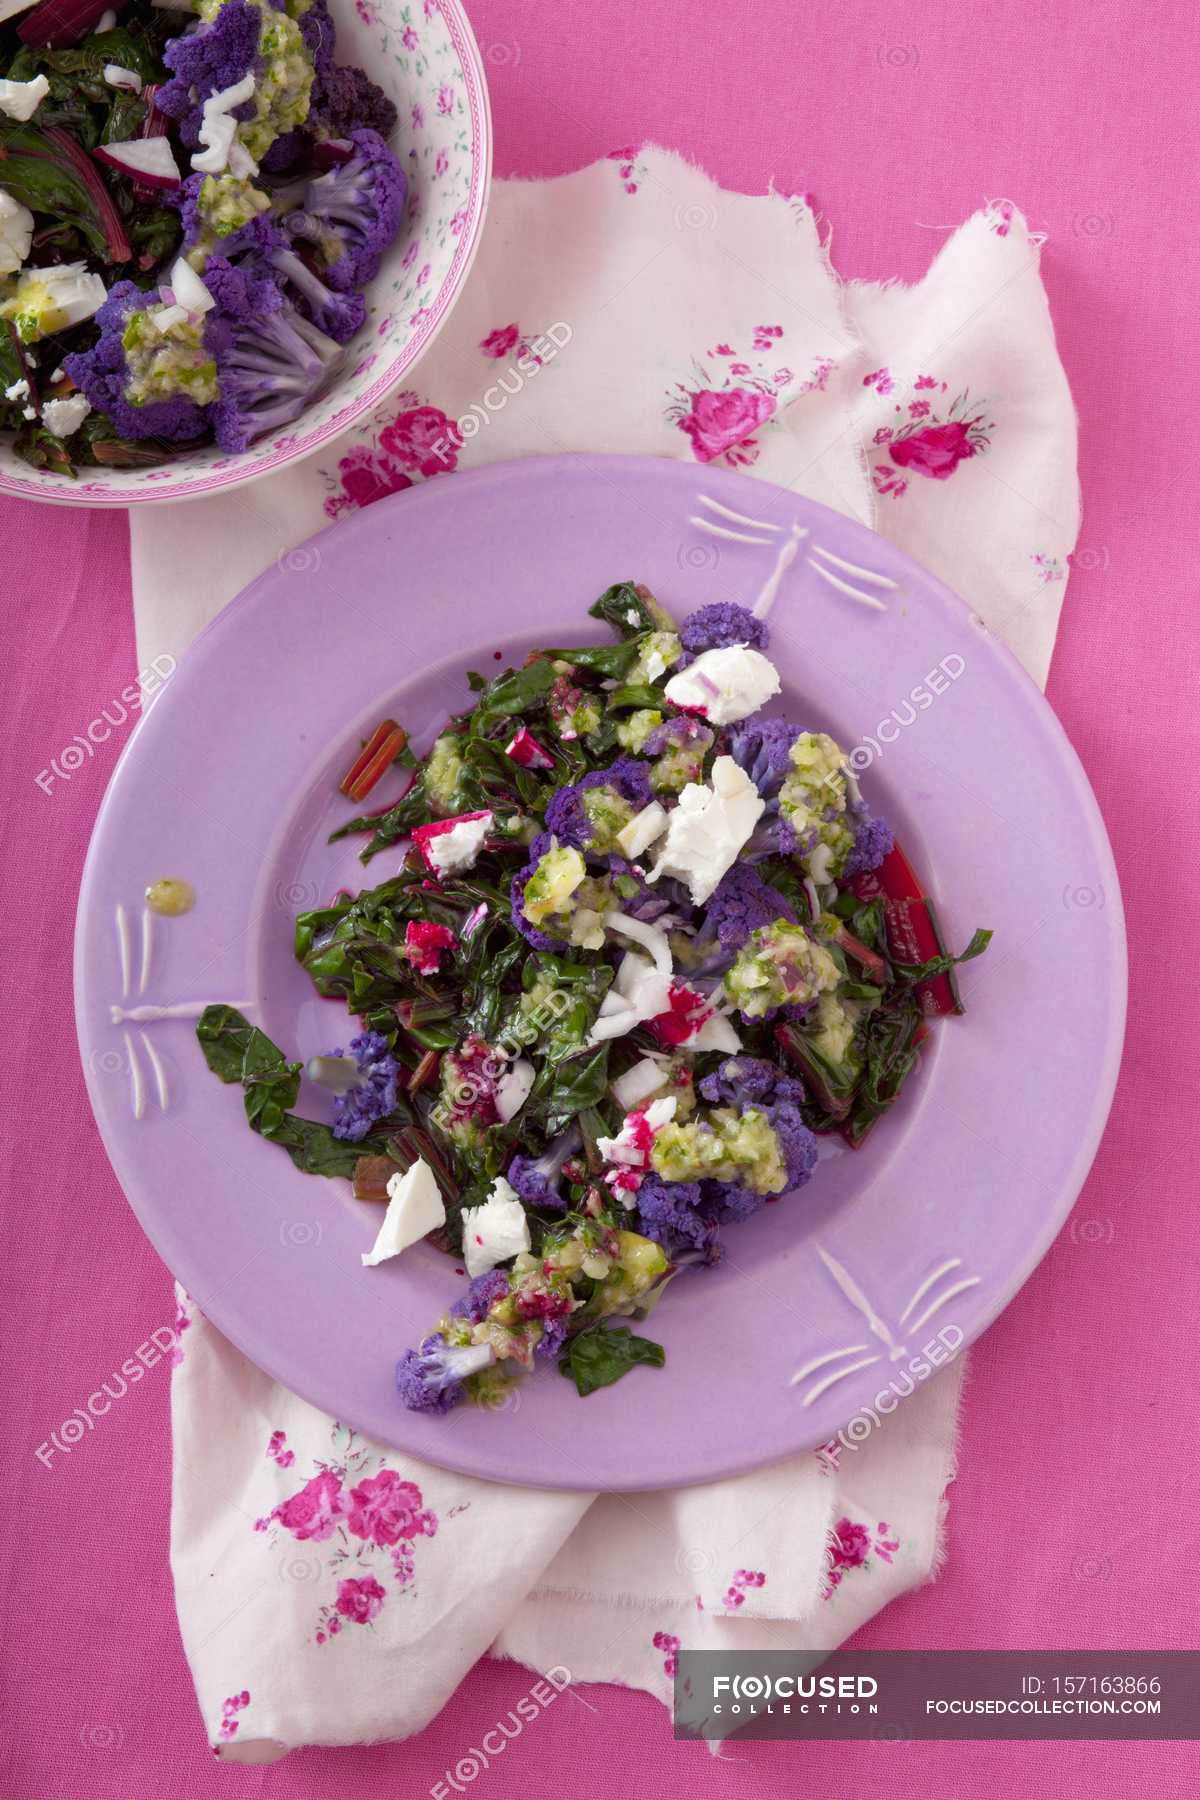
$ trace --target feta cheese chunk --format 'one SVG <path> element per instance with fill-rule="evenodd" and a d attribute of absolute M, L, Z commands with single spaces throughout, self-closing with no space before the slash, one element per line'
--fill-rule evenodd
<path fill-rule="evenodd" d="M 525 1058 L 518 1058 L 500 1078 L 496 1087 L 496 1107 L 501 1123 L 508 1123 L 521 1109 L 527 1100 L 535 1079 L 535 1069 L 533 1064 Z"/>
<path fill-rule="evenodd" d="M 25 378 L 21 378 L 13 384 L 5 388 L 4 393 L 6 399 L 12 401 L 27 400 L 30 396 L 29 382 Z"/>
<path fill-rule="evenodd" d="M 34 224 L 33 213 L 0 186 L 0 276 L 15 274 L 20 270 L 31 247 Z"/>
<path fill-rule="evenodd" d="M 64 438 L 77 431 L 93 408 L 85 395 L 77 393 L 66 397 L 47 400 L 42 407 L 42 421 L 50 433 L 59 438 Z"/>
<path fill-rule="evenodd" d="M 131 92 L 137 96 L 142 92 L 142 78 L 133 70 L 117 63 L 109 63 L 104 65 L 102 73 L 105 83 L 117 89 Z"/>
<path fill-rule="evenodd" d="M 664 690 L 668 700 L 680 708 L 701 713 L 710 724 L 723 725 L 743 720 L 757 711 L 781 689 L 780 677 L 773 664 L 760 652 L 744 644 L 706 650 L 685 669 L 672 676 Z"/>
<path fill-rule="evenodd" d="M 631 1112 L 662 1086 L 666 1078 L 662 1065 L 652 1057 L 645 1057 L 610 1084 L 610 1093 L 625 1112 Z"/>
<path fill-rule="evenodd" d="M 632 861 L 641 856 L 666 828 L 668 815 L 665 808 L 658 801 L 652 801 L 632 818 L 616 835 L 616 841 L 625 856 Z"/>
<path fill-rule="evenodd" d="M 442 1195 L 432 1171 L 421 1157 L 406 1172 L 393 1175 L 387 1183 L 388 1207 L 371 1251 L 362 1255 L 363 1266 L 374 1266 L 400 1253 L 445 1223 L 446 1213 Z"/>
<path fill-rule="evenodd" d="M 460 873 L 473 867 L 492 826 L 493 818 L 491 811 L 483 811 L 415 828 L 411 836 L 428 868 L 437 875 Z"/>
<path fill-rule="evenodd" d="M 671 975 L 638 951 L 630 951 L 623 957 L 613 984 L 603 1001 L 588 1041 L 590 1047 L 626 1034 L 638 1024 L 657 1016 L 669 1006 Z"/>
<path fill-rule="evenodd" d="M 648 1162 L 655 1134 L 674 1119 L 677 1107 L 677 1097 L 672 1095 L 653 1101 L 646 1109 L 633 1111 L 625 1117 L 620 1131 L 614 1138 L 597 1137 L 596 1145 L 606 1162 L 626 1167 L 643 1168 Z"/>
<path fill-rule="evenodd" d="M 531 1247 L 528 1220 L 519 1197 L 505 1178 L 497 1176 L 487 1200 L 482 1206 L 464 1209 L 462 1214 L 464 1258 L 467 1273 L 473 1279 Z"/>
<path fill-rule="evenodd" d="M 24 123 L 29 121 L 49 91 L 49 82 L 44 74 L 40 74 L 30 81 L 15 81 L 8 79 L 0 79 L 0 111 L 15 121 Z"/>
<path fill-rule="evenodd" d="M 251 71 L 238 82 L 211 95 L 204 103 L 198 137 L 205 150 L 192 154 L 191 165 L 194 171 L 216 175 L 222 173 L 231 159 L 238 123 L 232 116 L 234 109 L 252 98 L 256 89 L 256 77 Z M 248 173 L 245 163 L 256 167 L 246 152 L 239 161 L 242 173 Z"/>
<path fill-rule="evenodd" d="M 741 1041 L 731 1021 L 722 1014 L 714 1012 L 710 1014 L 696 1030 L 684 1040 L 681 1047 L 696 1053 L 716 1051 L 728 1054 L 737 1054 L 742 1048 Z"/>
<path fill-rule="evenodd" d="M 755 786 L 731 756 L 719 756 L 713 764 L 711 787 L 695 783 L 687 783 L 670 815 L 665 841 L 656 865 L 647 878 L 651 883 L 666 874 L 687 884 L 694 904 L 700 905 L 709 899 L 722 877 L 730 870 L 766 807 Z"/>

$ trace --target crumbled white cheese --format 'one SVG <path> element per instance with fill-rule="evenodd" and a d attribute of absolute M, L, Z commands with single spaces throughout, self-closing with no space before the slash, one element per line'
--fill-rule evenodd
<path fill-rule="evenodd" d="M 0 186 L 0 276 L 15 274 L 20 270 L 31 246 L 34 223 L 33 213 Z"/>
<path fill-rule="evenodd" d="M 742 1048 L 741 1041 L 729 1018 L 718 1012 L 713 1012 L 680 1046 L 694 1053 L 713 1051 L 736 1055 Z"/>
<path fill-rule="evenodd" d="M 372 1266 L 397 1255 L 445 1223 L 446 1213 L 443 1196 L 431 1169 L 424 1159 L 420 1158 L 405 1172 L 393 1175 L 387 1183 L 388 1207 L 371 1251 L 362 1255 L 363 1266 Z"/>
<path fill-rule="evenodd" d="M 37 412 L 35 406 L 28 405 L 22 409 L 22 417 L 29 422 L 37 418 Z"/>
<path fill-rule="evenodd" d="M 673 1095 L 654 1100 L 644 1111 L 633 1111 L 626 1115 L 619 1133 L 613 1138 L 596 1137 L 597 1148 L 606 1162 L 623 1167 L 643 1168 L 649 1160 L 648 1138 L 652 1139 L 657 1132 L 674 1119 L 677 1107 L 677 1097 Z"/>
<path fill-rule="evenodd" d="M 535 1067 L 528 1059 L 518 1058 L 497 1082 L 495 1097 L 496 1110 L 502 1123 L 508 1123 L 521 1109 L 527 1100 L 535 1079 Z"/>
<path fill-rule="evenodd" d="M 175 304 L 184 308 L 191 315 L 205 314 L 215 306 L 215 299 L 204 282 L 184 256 L 179 256 L 172 268 L 169 284 Z"/>
<path fill-rule="evenodd" d="M 49 82 L 43 73 L 28 81 L 15 81 L 8 79 L 0 79 L 0 111 L 16 122 L 26 123 L 30 120 L 49 91 Z"/>
<path fill-rule="evenodd" d="M 610 1093 L 624 1112 L 630 1112 L 662 1086 L 666 1078 L 662 1065 L 654 1058 L 646 1056 L 610 1084 Z"/>
<path fill-rule="evenodd" d="M 781 689 L 780 677 L 773 664 L 758 651 L 744 644 L 706 650 L 691 665 L 672 676 L 665 686 L 666 697 L 676 706 L 701 713 L 710 724 L 724 725 L 750 717 Z"/>
<path fill-rule="evenodd" d="M 223 172 L 229 162 L 237 131 L 237 121 L 231 116 L 234 109 L 252 98 L 256 88 L 256 77 L 251 71 L 238 82 L 212 95 L 205 101 L 198 136 L 205 149 L 191 157 L 191 167 L 198 172 L 215 175 Z"/>
<path fill-rule="evenodd" d="M 425 839 L 425 845 L 429 860 L 439 874 L 459 873 L 473 868 L 492 823 L 492 812 L 487 812 L 479 817 L 461 820 L 449 831 Z"/>
<path fill-rule="evenodd" d="M 4 391 L 5 398 L 11 402 L 28 398 L 30 393 L 29 384 L 25 378 L 21 378 L 11 385 L 6 387 Z"/>
<path fill-rule="evenodd" d="M 652 801 L 632 818 L 617 834 L 617 842 L 624 855 L 632 861 L 637 859 L 666 829 L 668 815 L 665 808 L 657 801 Z"/>
<path fill-rule="evenodd" d="M 515 1191 L 503 1177 L 497 1177 L 486 1202 L 478 1207 L 464 1209 L 462 1215 L 464 1261 L 468 1275 L 473 1278 L 530 1248 L 529 1224 L 523 1206 Z"/>
<path fill-rule="evenodd" d="M 166 335 L 178 324 L 187 322 L 188 314 L 185 308 L 176 303 L 151 310 L 151 318 L 154 326 L 161 334 Z"/>
<path fill-rule="evenodd" d="M 77 431 L 92 409 L 90 401 L 81 392 L 66 397 L 47 400 L 43 405 L 42 412 L 43 423 L 52 435 L 63 439 Z"/>
<path fill-rule="evenodd" d="M 590 1046 L 625 1035 L 637 1025 L 668 1010 L 670 1002 L 671 973 L 658 968 L 650 959 L 636 951 L 630 951 L 623 957 L 613 985 L 605 996 L 589 1038 Z"/>
<path fill-rule="evenodd" d="M 116 63 L 107 63 L 102 70 L 105 83 L 119 90 L 140 94 L 142 89 L 142 78 L 134 71 Z"/>
<path fill-rule="evenodd" d="M 713 764 L 711 787 L 695 783 L 687 783 L 670 815 L 665 841 L 657 862 L 647 878 L 652 883 L 665 874 L 687 883 L 694 905 L 706 902 L 726 872 L 732 867 L 766 806 L 755 786 L 731 756 L 719 756 Z"/>

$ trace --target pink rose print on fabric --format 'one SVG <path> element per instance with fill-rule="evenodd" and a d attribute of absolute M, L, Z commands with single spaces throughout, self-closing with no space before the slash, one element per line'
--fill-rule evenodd
<path fill-rule="evenodd" d="M 707 354 L 712 358 L 726 359 L 724 368 L 711 373 L 700 362 L 692 362 L 692 375 L 669 392 L 665 416 L 690 438 L 694 457 L 704 463 L 720 459 L 733 468 L 754 464 L 760 449 L 754 433 L 775 418 L 785 388 L 790 400 L 812 391 L 824 390 L 834 366 L 832 359 L 820 356 L 813 361 L 808 378 L 798 382 L 790 366 L 775 366 L 784 332 L 781 325 L 760 325 L 753 328 L 753 349 L 741 352 L 733 341 L 721 340 Z"/>
<path fill-rule="evenodd" d="M 350 1578 L 339 1583 L 336 1604 L 337 1612 L 349 1621 L 362 1624 L 369 1623 L 379 1614 L 386 1597 L 385 1590 L 373 1576 L 362 1578 Z"/>
<path fill-rule="evenodd" d="M 653 1636 L 652 1643 L 654 1648 L 665 1652 L 663 1667 L 664 1673 L 670 1677 L 674 1676 L 678 1668 L 677 1655 L 682 1643 L 678 1636 L 658 1630 Z"/>
<path fill-rule="evenodd" d="M 729 1587 L 723 1597 L 723 1604 L 727 1607 L 736 1609 L 743 1605 L 745 1600 L 745 1590 L 749 1588 L 760 1589 L 766 1584 L 765 1572 L 737 1569 L 734 1574 Z"/>
<path fill-rule="evenodd" d="M 450 116 L 454 113 L 455 99 L 455 91 L 453 86 L 447 83 L 440 87 L 437 94 L 436 107 L 439 114 L 445 116 Z"/>
<path fill-rule="evenodd" d="M 619 175 L 626 194 L 633 195 L 637 193 L 640 178 L 644 175 L 644 165 L 640 160 L 640 146 L 626 146 L 609 151 L 606 159 L 617 163 Z"/>
<path fill-rule="evenodd" d="M 833 1539 L 827 1551 L 828 1565 L 821 1598 L 829 1600 L 848 1572 L 857 1570 L 870 1571 L 872 1555 L 890 1564 L 900 1546 L 899 1539 L 892 1536 L 886 1521 L 880 1521 L 873 1532 L 867 1526 L 843 1516 L 834 1526 Z"/>
<path fill-rule="evenodd" d="M 242 1690 L 239 1694 L 228 1697 L 223 1703 L 222 1712 L 222 1719 L 218 1732 L 219 1739 L 227 1741 L 231 1739 L 238 1733 L 239 1721 L 236 1715 L 250 1704 L 251 1696 L 249 1690 Z"/>
<path fill-rule="evenodd" d="M 281 1468 L 287 1468 L 293 1465 L 295 1460 L 294 1452 L 290 1449 L 285 1448 L 286 1434 L 283 1430 L 277 1429 L 272 1433 L 267 1446 L 266 1455 L 268 1459 L 272 1460 Z"/>
<path fill-rule="evenodd" d="M 327 1544 L 318 1564 L 319 1580 L 331 1582 L 330 1597 L 319 1609 L 313 1634 L 319 1646 L 335 1640 L 346 1625 L 371 1625 L 392 1592 L 408 1597 L 415 1593 L 417 1543 L 437 1535 L 439 1516 L 425 1504 L 421 1488 L 387 1465 L 382 1456 L 360 1444 L 354 1432 L 335 1423 L 331 1434 L 336 1460 L 316 1463 L 314 1472 L 302 1488 L 254 1524 L 254 1529 L 277 1542 L 279 1528 L 288 1531 L 299 1541 Z M 284 1432 L 273 1432 L 267 1454 L 274 1462 L 294 1461 L 294 1453 L 283 1449 Z M 467 1502 L 451 1508 L 449 1518 L 467 1510 Z"/>
<path fill-rule="evenodd" d="M 402 469 L 414 470 L 427 477 L 454 468 L 463 440 L 456 426 L 439 407 L 420 405 L 401 412 L 380 432 L 378 441 L 380 450 L 399 464 Z"/>
<path fill-rule="evenodd" d="M 881 395 L 886 395 L 893 391 L 894 383 L 890 372 L 887 367 L 870 373 L 863 378 L 862 386 L 872 388 Z"/>
<path fill-rule="evenodd" d="M 350 1491 L 351 1509 L 347 1523 L 350 1532 L 382 1547 L 426 1533 L 426 1521 L 433 1520 L 433 1515 L 422 1511 L 422 1496 L 420 1488 L 412 1482 L 403 1480 L 395 1471 L 385 1468 L 376 1476 L 365 1479 Z"/>
<path fill-rule="evenodd" d="M 401 35 L 401 44 L 407 51 L 414 51 L 419 48 L 420 42 L 418 34 L 411 25 L 407 25 Z"/>
<path fill-rule="evenodd" d="M 315 1476 L 297 1493 L 275 1510 L 272 1516 L 300 1541 L 324 1542 L 331 1537 L 339 1520 L 344 1518 L 350 1510 L 350 1498 L 343 1492 L 340 1477 L 326 1470 Z"/>
<path fill-rule="evenodd" d="M 486 357 L 498 360 L 510 354 L 517 346 L 521 339 L 520 327 L 515 323 L 493 329 L 481 342 L 479 348 Z"/>
<path fill-rule="evenodd" d="M 894 423 L 876 428 L 871 442 L 880 447 L 886 446 L 890 461 L 873 464 L 872 475 L 876 491 L 899 499 L 909 488 L 908 476 L 916 475 L 939 482 L 949 480 L 961 463 L 987 451 L 995 421 L 986 418 L 986 404 L 972 403 L 967 390 L 956 397 L 943 414 L 940 400 L 897 400 L 892 410 Z M 927 374 L 917 376 L 912 388 L 945 394 L 948 385 Z"/>
<path fill-rule="evenodd" d="M 750 439 L 756 429 L 772 417 L 777 407 L 774 394 L 754 389 L 734 387 L 721 391 L 702 390 L 689 394 L 690 410 L 677 421 L 679 428 L 690 438 L 694 457 L 705 464 L 714 460 Z"/>
<path fill-rule="evenodd" d="M 1044 552 L 1036 552 L 1031 555 L 1032 562 L 1042 585 L 1048 585 L 1065 580 L 1066 570 L 1061 559 Z"/>
<path fill-rule="evenodd" d="M 414 485 L 415 480 L 454 470 L 463 440 L 456 424 L 438 407 L 423 402 L 418 394 L 408 390 L 395 396 L 397 410 L 391 421 L 381 427 L 374 442 L 355 445 L 339 462 L 336 473 L 320 471 L 329 491 L 323 510 L 331 520 Z"/>
<path fill-rule="evenodd" d="M 191 1326 L 192 1321 L 187 1309 L 191 1303 L 181 1289 L 177 1289 L 176 1306 L 175 1333 L 168 1359 L 172 1367 L 179 1366 L 184 1359 L 181 1338 L 182 1333 Z"/>
<path fill-rule="evenodd" d="M 951 421 L 941 425 L 932 425 L 892 443 L 889 454 L 896 464 L 936 480 L 948 479 L 960 462 L 975 455 L 979 446 L 971 437 L 970 428 L 975 422 Z"/>

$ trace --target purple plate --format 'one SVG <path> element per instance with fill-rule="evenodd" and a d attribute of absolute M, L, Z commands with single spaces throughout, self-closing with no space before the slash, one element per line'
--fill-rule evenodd
<path fill-rule="evenodd" d="M 578 456 L 509 463 L 420 485 L 322 533 L 255 580 L 200 637 L 129 743 L 102 804 L 83 879 L 75 947 L 78 1030 L 92 1103 L 115 1170 L 154 1246 L 208 1316 L 257 1364 L 311 1402 L 390 1445 L 475 1476 L 554 1487 L 628 1489 L 715 1480 L 847 1434 L 864 1435 L 876 1413 L 994 1319 L 1047 1250 L 1083 1183 L 1109 1110 L 1122 1039 L 1126 976 L 1121 896 L 1102 820 L 1078 760 L 1042 695 L 965 604 L 895 547 L 845 517 L 761 482 L 684 463 Z M 395 1357 L 425 1334 L 463 1284 L 452 1263 L 424 1244 L 378 1269 L 361 1267 L 381 1213 L 352 1199 L 347 1184 L 307 1176 L 245 1127 L 240 1094 L 207 1072 L 189 1018 L 159 1012 L 216 1000 L 238 1003 L 294 1058 L 345 1041 L 346 1011 L 317 997 L 290 955 L 292 915 L 364 880 L 352 845 L 325 842 L 349 809 L 335 789 L 359 742 L 383 715 L 400 718 L 423 750 L 449 712 L 468 705 L 467 669 L 494 670 L 544 643 L 605 638 L 584 610 L 609 583 L 644 580 L 677 616 L 713 599 L 752 600 L 773 582 L 772 643 L 788 713 L 853 749 L 867 799 L 890 818 L 959 948 L 977 925 L 996 929 L 991 951 L 961 972 L 967 1017 L 938 1021 L 908 1091 L 859 1153 L 830 1151 L 809 1187 L 726 1234 L 727 1258 L 717 1270 L 678 1278 L 653 1316 L 668 1362 L 582 1400 L 552 1369 L 541 1369 L 504 1411 L 465 1407 L 437 1420 L 403 1411 L 392 1388 Z M 186 877 L 199 895 L 193 911 L 169 920 L 144 913 L 144 889 L 160 876 Z M 327 1118 L 329 1097 L 304 1085 L 298 1110 Z M 383 854 L 367 879 L 385 879 L 395 859 Z"/>

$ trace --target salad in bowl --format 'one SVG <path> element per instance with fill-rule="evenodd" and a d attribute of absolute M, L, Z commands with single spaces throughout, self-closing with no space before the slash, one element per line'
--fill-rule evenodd
<path fill-rule="evenodd" d="M 802 1206 L 798 1191 L 819 1174 L 822 1139 L 858 1150 L 913 1076 L 934 1015 L 961 1012 L 953 968 L 985 950 L 991 933 L 978 930 L 959 956 L 946 953 L 932 908 L 886 821 L 873 813 L 839 744 L 782 712 L 766 621 L 734 603 L 701 606 L 678 624 L 644 585 L 620 581 L 590 611 L 614 629 L 610 643 L 544 648 L 490 680 L 473 674 L 474 706 L 450 719 L 419 758 L 396 720 L 382 720 L 345 773 L 340 790 L 356 809 L 399 768 L 405 791 L 380 811 L 356 811 L 334 835 L 366 837 L 361 857 L 382 879 L 298 916 L 294 952 L 320 996 L 344 1004 L 354 1021 L 303 1068 L 231 1005 L 207 1006 L 196 1030 L 207 1063 L 221 1080 L 242 1085 L 247 1123 L 307 1172 L 349 1179 L 358 1200 L 385 1208 L 362 1278 L 425 1238 L 454 1258 L 468 1284 L 395 1369 L 402 1404 L 438 1414 L 465 1400 L 493 1406 L 538 1362 L 555 1365 L 585 1395 L 665 1356 L 639 1325 L 682 1271 L 681 1299 L 765 1205 Z M 296 1113 L 302 1074 L 326 1095 L 322 1118 Z"/>
<path fill-rule="evenodd" d="M 336 434 L 400 376 L 440 321 L 465 272 L 482 208 L 486 114 L 478 84 L 464 79 L 452 0 L 403 30 L 398 53 L 384 55 L 383 8 L 364 7 L 345 31 L 326 0 L 137 0 L 104 9 L 94 0 L 0 0 L 0 487 L 77 498 L 179 497 L 260 473 Z M 400 112 L 407 91 L 429 96 Z"/>

